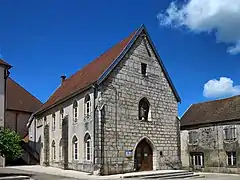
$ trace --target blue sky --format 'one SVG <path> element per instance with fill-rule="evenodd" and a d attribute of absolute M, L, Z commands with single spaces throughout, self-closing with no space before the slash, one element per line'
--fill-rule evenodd
<path fill-rule="evenodd" d="M 14 0 L 2 0 L 0 3 L 1 8 L 0 15 L 1 28 L 0 29 L 0 45 L 2 58 L 15 67 L 11 71 L 11 77 L 24 87 L 43 102 L 47 99 L 60 84 L 60 77 L 63 73 L 69 76 L 81 68 L 110 47 L 128 35 L 142 24 L 145 24 L 154 43 L 166 67 L 177 90 L 183 102 L 179 106 L 179 115 L 182 115 L 189 105 L 193 103 L 234 95 L 239 93 L 240 75 L 240 57 L 238 53 L 238 41 L 240 36 L 236 35 L 235 40 L 228 40 L 224 39 L 226 31 L 220 30 L 223 26 L 218 24 L 216 25 L 216 21 L 209 21 L 215 23 L 211 27 L 207 16 L 191 24 L 191 20 L 181 18 L 181 13 L 191 14 L 191 3 L 197 3 L 192 0 L 183 6 L 173 4 L 170 6 L 171 1 L 147 1 L 128 0 L 114 1 L 106 0 L 102 1 L 56 0 L 44 0 L 40 1 L 24 0 L 20 1 Z M 176 5 L 175 12 L 171 11 L 173 5 Z M 204 84 L 208 83 L 205 87 L 206 92 L 204 93 Z M 238 28 L 234 24 L 232 30 Z M 220 23 L 224 23 L 220 16 Z M 233 46 L 232 51 L 227 50 Z M 209 0 L 217 2 L 218 4 L 218 0 Z M 236 6 L 240 7 L 238 2 Z M 200 7 L 205 5 L 199 4 Z M 204 23 L 208 25 L 204 27 Z"/>

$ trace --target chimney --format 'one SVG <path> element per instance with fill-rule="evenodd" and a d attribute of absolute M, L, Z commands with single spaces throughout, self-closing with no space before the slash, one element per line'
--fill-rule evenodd
<path fill-rule="evenodd" d="M 61 84 L 64 84 L 62 83 L 66 80 L 66 76 L 64 75 L 63 75 L 61 77 Z"/>

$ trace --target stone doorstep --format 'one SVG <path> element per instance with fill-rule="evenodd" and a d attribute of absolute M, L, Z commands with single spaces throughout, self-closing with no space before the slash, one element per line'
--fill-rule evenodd
<path fill-rule="evenodd" d="M 171 174 L 183 172 L 187 172 L 189 171 L 181 170 L 158 170 L 154 171 L 149 171 L 135 172 L 122 174 L 120 175 L 121 174 L 117 175 L 122 177 L 120 178 L 127 178 L 140 177 L 144 177 L 158 175 Z M 112 176 L 114 176 L 113 174 Z"/>

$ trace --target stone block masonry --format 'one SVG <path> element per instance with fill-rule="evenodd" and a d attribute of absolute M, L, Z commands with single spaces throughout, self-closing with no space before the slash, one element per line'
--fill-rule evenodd
<path fill-rule="evenodd" d="M 134 151 L 138 143 L 141 139 L 146 138 L 151 141 L 153 150 L 153 169 L 171 169 L 180 167 L 179 138 L 177 119 L 177 114 L 178 106 L 177 101 L 158 61 L 149 44 L 147 42 L 147 48 L 144 43 L 143 37 L 140 36 L 136 41 L 132 48 L 114 70 L 103 84 L 101 88 L 102 94 L 102 103 L 106 105 L 105 114 L 104 137 L 104 174 L 110 174 L 134 171 Z M 139 101 L 144 97 L 150 102 L 149 121 L 143 121 L 139 120 L 138 115 Z M 147 63 L 147 76 L 143 76 L 141 73 L 141 63 Z M 123 152 L 127 150 L 133 150 L 133 157 L 129 158 L 125 157 Z M 151 56 L 148 55 L 147 49 L 150 51 Z"/>

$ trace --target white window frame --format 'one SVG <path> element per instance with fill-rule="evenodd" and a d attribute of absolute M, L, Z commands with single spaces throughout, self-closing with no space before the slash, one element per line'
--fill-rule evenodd
<path fill-rule="evenodd" d="M 55 160 L 56 160 L 56 144 L 54 140 L 52 142 L 52 159 Z"/>
<path fill-rule="evenodd" d="M 78 160 L 79 156 L 78 151 L 78 139 L 75 135 L 76 141 L 72 142 L 72 150 L 73 160 Z"/>
<path fill-rule="evenodd" d="M 233 152 L 227 152 L 227 165 L 230 166 L 236 166 L 237 164 L 237 155 L 235 151 Z M 230 157 L 231 162 L 229 165 L 229 158 Z M 235 165 L 234 162 L 234 158 L 235 160 Z"/>
<path fill-rule="evenodd" d="M 52 131 L 55 131 L 56 127 L 56 118 L 55 114 L 56 113 L 52 114 Z"/>
<path fill-rule="evenodd" d="M 85 110 L 84 109 L 85 114 L 85 118 L 89 118 L 91 115 L 91 110 L 92 112 L 91 107 L 91 97 L 89 94 L 85 96 L 85 102 L 84 100 L 85 106 L 84 104 Z M 89 95 L 89 100 L 86 101 L 86 99 Z"/>
<path fill-rule="evenodd" d="M 86 159 L 85 157 L 86 161 L 91 161 L 92 159 L 92 150 L 91 143 L 92 145 L 91 141 L 91 137 L 90 139 L 87 139 L 85 143 L 85 146 L 86 150 L 85 148 L 86 155 Z"/>
<path fill-rule="evenodd" d="M 201 153 L 193 153 L 195 154 L 191 154 L 192 161 L 192 165 L 195 166 L 199 166 L 203 167 L 204 165 L 203 158 L 203 154 Z M 196 157 L 197 159 L 197 164 L 196 161 Z"/>
<path fill-rule="evenodd" d="M 59 128 L 61 129 L 62 128 L 62 124 L 64 116 L 64 109 L 62 109 L 64 108 L 60 109 L 60 115 Z"/>
<path fill-rule="evenodd" d="M 73 121 L 75 124 L 78 120 L 78 113 L 79 115 L 78 110 L 78 102 L 75 100 L 73 103 Z M 75 104 L 76 102 L 76 106 Z"/>
<path fill-rule="evenodd" d="M 63 146 L 62 139 L 60 139 L 59 146 L 59 160 L 63 160 Z"/>

